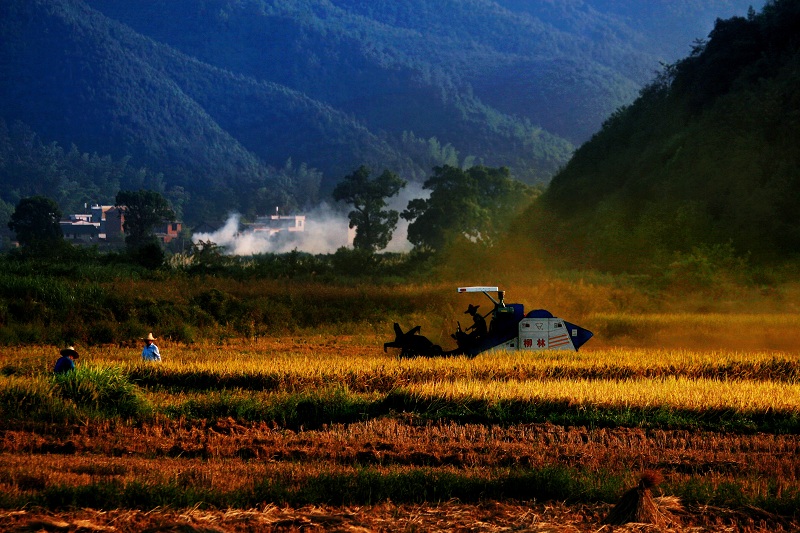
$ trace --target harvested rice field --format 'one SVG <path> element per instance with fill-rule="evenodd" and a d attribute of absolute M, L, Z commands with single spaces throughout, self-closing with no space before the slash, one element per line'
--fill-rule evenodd
<path fill-rule="evenodd" d="M 52 347 L 5 348 L 0 385 L 0 522 L 6 531 L 612 531 L 792 531 L 800 528 L 800 353 L 785 345 L 778 348 L 665 346 L 599 340 L 578 352 L 482 354 L 474 358 L 400 359 L 381 348 L 386 339 L 375 335 L 326 337 L 319 335 L 187 345 L 162 343 L 162 364 L 142 364 L 135 347 L 101 346 L 82 348 L 76 372 L 56 379 L 50 372 L 57 350 Z M 625 525 L 603 524 L 613 509 L 633 502 L 650 513 Z M 638 320 L 658 338 L 677 320 L 673 315 L 656 315 Z M 749 328 L 764 320 L 750 315 L 736 318 L 737 328 Z M 696 322 L 721 328 L 721 319 L 698 316 Z M 631 317 L 597 317 L 597 322 L 632 322 Z"/>

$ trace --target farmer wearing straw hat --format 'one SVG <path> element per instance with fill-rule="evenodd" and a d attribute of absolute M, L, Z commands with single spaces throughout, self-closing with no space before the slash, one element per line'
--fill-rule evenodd
<path fill-rule="evenodd" d="M 485 319 L 478 311 L 479 307 L 470 303 L 465 313 L 471 315 L 473 320 L 473 325 L 466 329 L 469 333 L 462 331 L 460 324 L 457 330 L 451 337 L 455 339 L 459 347 L 463 349 L 467 349 L 477 345 L 486 337 L 488 329 Z"/>
<path fill-rule="evenodd" d="M 469 304 L 468 308 L 465 312 L 465 314 L 470 314 L 473 319 L 473 325 L 466 329 L 468 330 L 466 331 L 473 330 L 470 334 L 470 338 L 473 342 L 477 342 L 483 339 L 487 333 L 487 325 L 484 317 L 478 312 L 479 306 Z"/>
<path fill-rule="evenodd" d="M 145 346 L 142 352 L 142 359 L 146 361 L 156 361 L 160 362 L 161 358 L 160 353 L 158 347 L 153 343 L 156 339 L 151 332 L 143 339 L 145 342 Z"/>
<path fill-rule="evenodd" d="M 71 346 L 60 351 L 61 356 L 57 361 L 54 368 L 54 373 L 59 374 L 69 372 L 75 369 L 74 360 L 79 357 L 78 352 Z"/>

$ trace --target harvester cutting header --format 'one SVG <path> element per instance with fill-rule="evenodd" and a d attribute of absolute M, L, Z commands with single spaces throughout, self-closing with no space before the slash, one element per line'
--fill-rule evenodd
<path fill-rule="evenodd" d="M 423 357 L 464 355 L 473 357 L 483 352 L 498 350 L 565 350 L 576 351 L 593 336 L 593 332 L 553 316 L 550 312 L 540 309 L 525 313 L 523 304 L 514 303 L 506 304 L 504 300 L 505 292 L 496 287 L 479 286 L 457 288 L 458 293 L 484 293 L 493 304 L 493 309 L 484 315 L 479 312 L 480 305 L 474 305 L 470 303 L 465 313 L 470 315 L 473 323 L 464 330 L 458 321 L 456 332 L 450 336 L 457 342 L 457 348 L 447 351 L 420 334 L 419 325 L 404 333 L 398 323 L 394 324 L 396 340 L 384 344 L 385 352 L 389 347 L 400 348 L 400 357 Z M 490 293 L 497 293 L 496 299 Z M 488 327 L 486 320 L 490 316 Z"/>

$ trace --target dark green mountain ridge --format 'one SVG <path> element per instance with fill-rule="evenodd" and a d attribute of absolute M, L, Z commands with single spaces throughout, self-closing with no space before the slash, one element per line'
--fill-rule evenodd
<path fill-rule="evenodd" d="M 204 64 L 137 34 L 79 4 L 46 3 L 39 6 L 27 4 L 15 14 L 27 21 L 7 30 L 21 41 L 36 39 L 37 47 L 24 47 L 19 51 L 3 50 L 4 66 L 14 84 L 5 84 L 6 116 L 35 124 L 64 146 L 71 144 L 119 157 L 130 155 L 141 164 L 168 170 L 171 184 L 189 189 L 200 198 L 217 197 L 227 210 L 235 206 L 247 211 L 255 188 L 276 189 L 274 173 L 261 162 L 269 159 L 270 134 L 296 146 L 317 143 L 308 153 L 310 162 L 331 165 L 341 160 L 340 154 L 358 153 L 364 161 L 402 169 L 412 166 L 373 134 L 344 114 L 293 90 L 268 82 L 259 82 Z M 245 145 L 255 146 L 247 132 L 256 129 L 262 140 L 251 153 Z M 289 156 L 282 152 L 274 160 L 285 161 Z M 37 88 L 36 98 L 30 98 L 30 88 Z M 273 199 L 260 197 L 262 201 L 273 204 Z M 349 168 L 349 159 L 338 168 Z"/>
<path fill-rule="evenodd" d="M 612 110 L 630 100 L 657 64 L 662 46 L 639 46 L 651 42 L 625 22 L 626 7 L 607 14 L 600 2 L 430 1 L 399 2 L 222 0 L 129 2 L 118 0 L 10 0 L 0 6 L 0 117 L 9 125 L 22 120 L 46 143 L 51 141 L 89 153 L 106 154 L 162 176 L 150 181 L 185 199 L 187 220 L 197 220 L 235 209 L 250 215 L 273 205 L 301 207 L 324 197 L 338 179 L 360 164 L 392 169 L 408 179 L 424 179 L 433 164 L 475 162 L 510 167 L 517 179 L 543 183 L 570 158 L 573 144 L 589 136 Z M 31 192 L 24 176 L 6 173 L 8 186 L 0 195 L 8 203 Z M 707 2 L 684 2 L 690 15 L 709 20 Z M 714 7 L 731 11 L 744 2 L 715 0 Z M 630 4 L 626 14 L 632 18 L 642 16 L 637 4 Z M 102 191 L 97 201 L 108 201 L 115 191 Z M 120 187 L 138 183 L 123 176 Z"/>
<path fill-rule="evenodd" d="M 536 225 L 546 224 L 553 229 L 543 240 L 551 251 L 561 250 L 575 262 L 615 269 L 657 269 L 679 257 L 735 254 L 759 262 L 782 261 L 800 256 L 800 120 L 800 3 L 792 0 L 769 1 L 762 12 L 718 21 L 707 42 L 697 44 L 692 54 L 670 66 L 631 105 L 614 113 L 594 137 L 578 149 L 568 165 L 555 176 L 540 203 L 530 209 L 525 219 Z"/>

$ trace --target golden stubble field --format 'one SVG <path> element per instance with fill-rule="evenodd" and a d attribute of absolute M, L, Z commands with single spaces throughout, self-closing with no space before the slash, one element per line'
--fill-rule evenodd
<path fill-rule="evenodd" d="M 153 508 L 101 508 L 25 506 L 0 510 L 0 522 L 7 531 L 611 531 L 601 523 L 615 502 L 577 493 L 544 500 L 532 485 L 526 498 L 525 474 L 555 468 L 580 478 L 580 490 L 600 490 L 606 477 L 620 480 L 622 489 L 634 486 L 644 471 L 658 471 L 665 479 L 653 494 L 667 497 L 684 494 L 680 511 L 673 507 L 661 529 L 676 531 L 790 531 L 799 528 L 798 516 L 779 506 L 797 500 L 800 472 L 800 434 L 779 424 L 721 430 L 726 420 L 780 421 L 795 429 L 800 411 L 800 314 L 772 309 L 733 313 L 718 306 L 712 311 L 635 313 L 602 312 L 592 307 L 562 317 L 595 331 L 596 335 L 579 353 L 485 353 L 475 358 L 401 359 L 381 348 L 393 335 L 368 330 L 360 335 L 311 334 L 188 345 L 161 342 L 164 362 L 157 366 L 141 364 L 137 347 L 81 347 L 81 368 L 117 368 L 134 383 L 154 413 L 134 423 L 94 416 L 68 423 L 3 422 L 0 461 L 0 490 L 21 500 L 62 487 L 126 486 L 165 487 L 198 493 L 235 494 L 275 479 L 298 492 L 330 478 L 315 502 L 261 501 L 249 507 L 221 507 L 193 500 L 189 507 L 167 504 Z M 366 406 L 361 416 L 308 425 L 257 415 L 305 394 L 320 398 L 335 397 Z M 5 369 L 0 384 L 4 392 L 20 386 L 46 387 L 57 349 L 53 347 L 3 348 Z M 427 479 L 457 479 L 491 489 L 486 497 L 467 492 L 409 495 L 406 501 L 355 496 L 364 480 L 404 484 L 415 476 Z M 412 400 L 374 413 L 369 408 L 397 395 Z M 441 332 L 431 333 L 438 319 L 429 319 L 422 331 L 438 343 L 447 341 Z M 522 410 L 547 406 L 542 419 L 525 419 Z M 614 529 L 647 532 L 656 526 L 639 524 Z M 549 419 L 554 409 L 563 409 L 567 417 Z M 759 507 L 758 502 L 777 502 L 777 510 Z"/>

